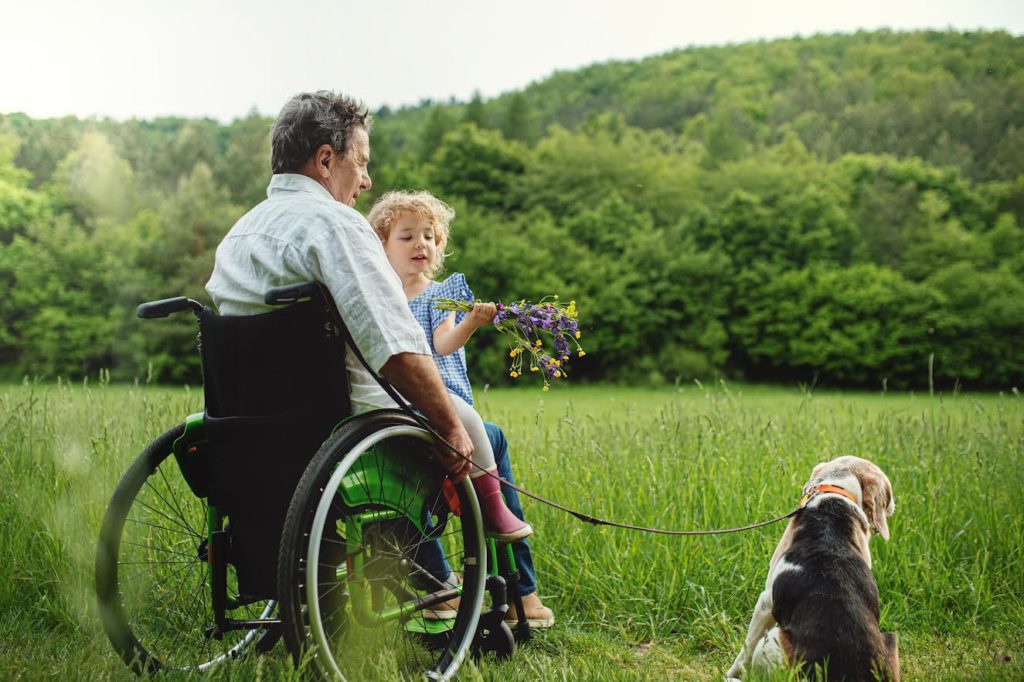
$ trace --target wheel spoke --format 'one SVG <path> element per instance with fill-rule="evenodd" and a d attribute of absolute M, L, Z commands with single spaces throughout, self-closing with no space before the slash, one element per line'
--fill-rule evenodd
<path fill-rule="evenodd" d="M 220 640 L 205 637 L 204 628 L 214 622 L 210 603 L 209 566 L 200 551 L 206 525 L 206 502 L 192 496 L 171 455 L 171 443 L 182 435 L 182 426 L 153 441 L 124 476 L 108 508 L 99 545 L 97 581 L 102 606 L 109 615 L 103 625 L 126 662 L 148 670 L 157 665 L 170 670 L 193 670 L 219 659 L 243 644 L 268 648 L 276 638 L 261 629 L 254 637 L 249 630 L 230 631 Z M 266 601 L 241 606 L 238 613 L 265 615 L 270 613 Z M 229 566 L 229 586 L 238 584 Z M 117 548 L 117 556 L 109 556 L 110 548 Z"/>
<path fill-rule="evenodd" d="M 391 446 L 346 459 L 351 446 L 362 441 L 371 431 L 361 431 L 357 420 L 337 432 L 314 464 L 318 468 L 314 477 L 309 470 L 294 498 L 284 539 L 299 538 L 285 555 L 293 558 L 288 572 L 295 577 L 296 591 L 289 593 L 285 623 L 302 614 L 308 584 L 315 581 L 320 617 L 310 624 L 312 642 L 322 642 L 327 648 L 318 652 L 316 659 L 341 672 L 348 679 L 387 676 L 396 674 L 410 678 L 436 668 L 450 675 L 473 636 L 474 609 L 480 597 L 481 582 L 463 585 L 460 612 L 455 621 L 432 621 L 421 611 L 408 612 L 412 602 L 429 604 L 430 595 L 452 589 L 442 574 L 445 564 L 459 571 L 468 552 L 481 559 L 479 518 L 464 504 L 463 519 L 449 518 L 436 482 L 442 479 L 439 472 L 424 480 L 424 467 L 415 457 L 425 451 L 426 444 L 410 449 L 411 436 L 399 435 Z M 342 476 L 354 497 L 339 498 L 330 481 L 333 475 Z M 354 522 L 362 534 L 358 546 L 348 546 L 352 539 L 337 536 L 334 529 L 349 530 Z M 305 558 L 311 542 L 320 547 L 319 567 L 307 566 Z M 297 628 L 289 638 L 292 647 L 306 641 L 306 628 Z M 336 553 L 343 548 L 348 570 L 335 569 Z M 314 524 L 312 519 L 321 518 L 323 532 L 310 537 Z M 338 473 L 337 466 L 344 461 L 351 468 Z M 300 500 L 307 511 L 293 514 Z M 427 523 L 425 531 L 419 530 L 419 523 Z M 358 499 L 357 509 L 347 506 Z M 292 604 L 293 593 L 300 600 Z"/>

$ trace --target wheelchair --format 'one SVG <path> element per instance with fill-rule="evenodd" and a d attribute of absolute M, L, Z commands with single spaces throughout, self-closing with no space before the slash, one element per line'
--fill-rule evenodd
<path fill-rule="evenodd" d="M 430 453 L 437 440 L 422 418 L 410 410 L 388 409 L 351 416 L 344 359 L 347 331 L 330 297 L 315 281 L 268 291 L 265 302 L 281 308 L 253 316 L 220 316 L 195 301 L 182 297 L 141 304 L 138 317 L 150 319 L 190 310 L 197 317 L 205 411 L 188 417 L 149 444 L 129 467 L 113 493 L 102 522 L 96 557 L 96 589 L 101 623 L 115 650 L 132 670 L 142 675 L 164 670 L 203 671 L 230 660 L 271 650 L 282 638 L 296 666 L 307 665 L 321 678 L 354 680 L 422 675 L 430 679 L 450 679 L 470 652 L 509 656 L 530 633 L 524 616 L 512 550 L 485 537 L 478 502 L 469 479 L 454 485 Z M 509 603 L 507 585 L 521 620 L 512 628 L 503 620 Z"/>

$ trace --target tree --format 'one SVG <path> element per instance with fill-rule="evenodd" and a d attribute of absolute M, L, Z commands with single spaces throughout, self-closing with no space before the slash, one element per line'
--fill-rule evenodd
<path fill-rule="evenodd" d="M 446 134 L 455 127 L 455 123 L 449 110 L 442 106 L 437 106 L 430 109 L 429 117 L 420 135 L 418 158 L 420 162 L 429 161 L 434 155 Z"/>
<path fill-rule="evenodd" d="M 977 270 L 969 263 L 960 262 L 936 272 L 925 282 L 946 296 L 949 324 L 936 330 L 938 341 L 936 352 L 936 365 L 939 375 L 977 387 L 1021 387 L 1024 383 L 1024 369 L 1020 361 L 1020 339 L 1024 337 L 1024 283 L 1009 271 L 999 270 L 986 272 Z"/>
<path fill-rule="evenodd" d="M 34 225 L 30 234 L 16 237 L 7 249 L 4 266 L 14 273 L 8 310 L 13 320 L 11 324 L 18 353 L 17 368 L 21 373 L 51 377 L 81 377 L 112 366 L 113 348 L 118 339 L 116 317 L 110 315 L 108 296 L 110 280 L 116 281 L 123 266 L 116 251 L 75 223 L 65 214 L 48 223 Z"/>
<path fill-rule="evenodd" d="M 937 331 L 953 321 L 945 311 L 945 297 L 931 287 L 906 280 L 896 272 L 866 264 L 843 269 L 820 267 L 774 272 L 769 266 L 742 273 L 739 286 L 744 303 L 742 314 L 731 319 L 730 330 L 747 363 L 748 374 L 758 378 L 854 385 L 877 385 L 886 379 L 891 386 L 926 384 L 929 357 L 939 346 Z"/>
<path fill-rule="evenodd" d="M 489 118 L 486 107 L 483 101 L 479 91 L 475 91 L 471 100 L 464 108 L 462 120 L 462 124 L 472 124 L 481 129 L 489 128 Z"/>
<path fill-rule="evenodd" d="M 533 143 L 535 136 L 535 126 L 526 96 L 521 92 L 515 92 L 508 97 L 502 119 L 501 128 L 502 133 L 506 139 L 518 141 L 527 144 Z"/>
<path fill-rule="evenodd" d="M 270 121 L 254 110 L 244 118 L 233 121 L 226 129 L 226 146 L 223 154 L 211 162 L 206 162 L 215 172 L 215 181 L 229 192 L 231 203 L 243 206 L 253 206 L 266 198 L 266 189 L 270 179 Z M 193 166 L 187 170 L 192 173 Z"/>
<path fill-rule="evenodd" d="M 122 220 L 128 217 L 134 208 L 133 197 L 134 175 L 128 163 L 119 156 L 107 137 L 98 132 L 92 131 L 86 133 L 77 147 L 69 153 L 59 165 L 55 174 L 55 183 L 59 190 L 68 201 L 77 218 L 83 222 L 91 222 L 100 219 Z"/>
<path fill-rule="evenodd" d="M 659 132 L 641 131 L 627 126 L 621 117 L 611 115 L 593 118 L 583 130 L 574 132 L 554 126 L 529 154 L 518 201 L 519 205 L 540 205 L 559 218 L 593 205 L 614 193 L 638 209 L 649 212 L 658 224 L 671 224 L 700 201 L 701 192 L 699 182 L 701 170 L 695 161 L 681 152 L 678 139 Z"/>
<path fill-rule="evenodd" d="M 466 124 L 446 135 L 432 157 L 430 175 L 431 182 L 445 195 L 456 195 L 464 198 L 479 208 L 506 209 L 514 206 L 515 195 L 513 189 L 525 169 L 525 152 L 519 144 L 507 141 L 496 131 L 482 130 L 471 124 Z"/>

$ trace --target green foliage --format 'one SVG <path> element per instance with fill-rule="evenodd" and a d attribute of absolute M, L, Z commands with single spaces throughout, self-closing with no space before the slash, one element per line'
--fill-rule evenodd
<path fill-rule="evenodd" d="M 463 112 L 462 123 L 467 124 L 472 124 L 481 129 L 489 127 L 490 119 L 485 105 L 479 91 L 475 91 L 470 101 L 465 107 Z"/>
<path fill-rule="evenodd" d="M 238 120 L 229 125 L 225 131 L 226 139 L 224 154 L 206 161 L 207 165 L 217 169 L 215 176 L 219 184 L 229 192 L 233 203 L 245 206 L 255 205 L 266 197 L 266 187 L 271 176 L 269 159 L 270 151 L 269 121 L 253 112 L 243 119 Z"/>
<path fill-rule="evenodd" d="M 9 244 L 15 235 L 25 234 L 31 225 L 46 221 L 51 217 L 52 209 L 50 201 L 43 195 L 25 187 L 0 178 L 0 245 Z"/>
<path fill-rule="evenodd" d="M 512 188 L 524 170 L 524 152 L 517 143 L 505 141 L 498 132 L 480 129 L 474 123 L 468 123 L 446 134 L 432 156 L 430 174 L 432 185 L 441 195 L 457 195 L 470 201 L 474 206 L 499 210 L 512 207 L 514 201 Z"/>
<path fill-rule="evenodd" d="M 946 297 L 946 324 L 935 331 L 941 340 L 936 357 L 940 374 L 970 382 L 985 381 L 995 385 L 1016 386 L 1024 382 L 1024 368 L 1021 364 L 1020 340 L 1024 337 L 1024 282 L 1007 269 L 980 271 L 967 262 L 960 262 L 936 271 L 926 282 Z"/>
<path fill-rule="evenodd" d="M 533 141 L 536 135 L 533 118 L 526 97 L 520 92 L 516 92 L 509 97 L 501 118 L 501 132 L 506 139 L 529 143 Z"/>
<path fill-rule="evenodd" d="M 418 160 L 422 162 L 428 161 L 435 153 L 445 135 L 456 126 L 454 116 L 444 107 L 435 107 L 430 110 L 430 117 L 420 136 Z"/>
<path fill-rule="evenodd" d="M 943 310 L 943 297 L 931 288 L 908 281 L 893 271 L 867 264 L 843 269 L 815 268 L 779 271 L 766 266 L 743 274 L 739 284 L 746 307 L 745 313 L 733 319 L 730 326 L 739 350 L 749 358 L 752 374 L 765 378 L 853 385 L 881 384 L 919 386 L 928 382 L 928 359 L 937 346 L 932 337 L 953 322 Z"/>
<path fill-rule="evenodd" d="M 694 205 L 700 196 L 697 184 L 700 169 L 692 158 L 680 152 L 676 140 L 660 132 L 648 133 L 630 127 L 617 115 L 603 115 L 592 118 L 580 132 L 572 132 L 562 128 L 552 128 L 533 150 L 520 189 L 522 204 L 540 204 L 560 218 L 591 206 L 616 192 L 642 211 L 647 211 L 664 224 L 673 224 L 683 212 Z"/>
<path fill-rule="evenodd" d="M 117 326 L 109 311 L 110 284 L 118 281 L 122 271 L 115 252 L 108 249 L 110 236 L 103 232 L 90 233 L 64 215 L 50 223 L 37 226 L 27 235 L 17 237 L 5 250 L 5 264 L 11 265 L 10 300 L 6 302 L 8 333 L 18 351 L 18 366 L 24 373 L 43 376 L 83 376 L 113 366 L 113 349 L 117 341 Z"/>
<path fill-rule="evenodd" d="M 555 294 L 578 301 L 588 354 L 570 365 L 571 379 L 654 383 L 723 376 L 854 385 L 1020 387 L 1024 360 L 1013 344 L 1022 334 L 1019 305 L 1024 270 L 1024 39 L 999 32 L 878 32 L 677 50 L 636 62 L 612 62 L 560 74 L 500 96 L 376 111 L 371 154 L 374 185 L 356 207 L 365 212 L 379 194 L 392 188 L 429 189 L 457 208 L 448 267 L 464 272 L 479 297 L 506 301 Z M 216 245 L 240 214 L 266 196 L 270 120 L 254 112 L 230 124 L 170 117 L 148 121 L 34 120 L 20 113 L 0 117 L 0 375 L 80 375 L 105 366 L 116 379 L 149 376 L 176 383 L 197 381 L 193 323 L 185 317 L 142 326 L 132 315 L 139 301 L 183 294 L 202 300 Z M 493 334 L 477 334 L 468 355 L 476 383 L 504 382 L 506 355 Z"/>
<path fill-rule="evenodd" d="M 134 179 L 131 165 L 119 156 L 115 148 L 102 133 L 90 131 L 83 136 L 80 142 L 57 167 L 54 180 L 59 193 L 65 198 L 80 221 L 87 222 L 102 219 L 122 220 L 131 215 Z"/>

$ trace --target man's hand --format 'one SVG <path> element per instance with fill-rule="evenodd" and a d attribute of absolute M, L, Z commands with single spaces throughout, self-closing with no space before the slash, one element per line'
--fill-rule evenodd
<path fill-rule="evenodd" d="M 398 391 L 426 416 L 438 433 L 467 458 L 473 454 L 473 445 L 454 408 L 431 356 L 409 353 L 401 353 L 391 357 L 381 369 L 381 374 L 393 384 Z M 439 461 L 457 482 L 470 473 L 471 465 L 469 461 L 453 453 L 445 446 L 439 444 L 435 447 Z"/>
<path fill-rule="evenodd" d="M 454 483 L 460 482 L 472 472 L 471 458 L 473 451 L 473 444 L 461 422 L 457 422 L 456 429 L 445 431 L 438 429 L 438 433 L 463 456 L 455 454 L 443 443 L 437 444 L 434 449 L 440 463 L 450 473 Z"/>

